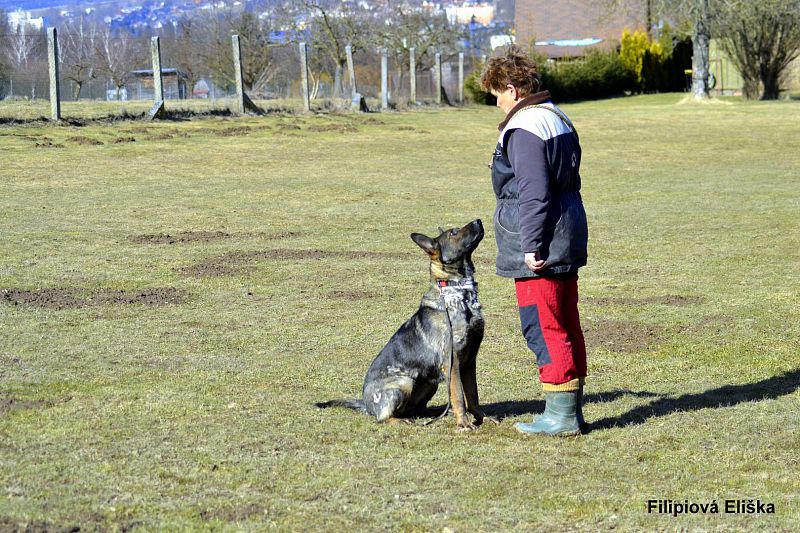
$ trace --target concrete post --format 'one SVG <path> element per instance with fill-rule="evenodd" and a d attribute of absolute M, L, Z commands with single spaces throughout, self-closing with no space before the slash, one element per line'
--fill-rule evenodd
<path fill-rule="evenodd" d="M 351 88 L 351 100 L 353 99 L 358 91 L 357 90 L 352 51 L 352 46 L 347 44 L 346 49 L 347 67 L 348 69 L 349 81 Z"/>
<path fill-rule="evenodd" d="M 464 53 L 459 51 L 458 60 L 458 101 L 459 105 L 463 105 L 464 101 Z"/>
<path fill-rule="evenodd" d="M 413 47 L 409 49 L 410 91 L 409 103 L 416 104 L 416 67 L 415 48 Z"/>
<path fill-rule="evenodd" d="M 232 35 L 231 40 L 232 38 L 233 59 L 235 71 L 235 78 L 237 101 L 237 111 L 241 114 L 245 113 L 243 75 L 242 66 L 241 47 L 239 35 Z"/>
<path fill-rule="evenodd" d="M 386 48 L 382 48 L 381 51 L 381 109 L 384 110 L 388 109 L 388 52 Z"/>
<path fill-rule="evenodd" d="M 308 70 L 307 51 L 307 46 L 305 42 L 301 42 L 299 45 L 300 56 L 301 76 L 301 88 L 304 111 L 310 111 L 309 88 Z"/>
<path fill-rule="evenodd" d="M 151 51 L 153 68 L 154 86 L 155 91 L 154 100 L 157 101 L 163 101 L 164 99 L 163 82 L 161 64 L 160 41 L 159 37 L 156 36 L 151 38 Z"/>
<path fill-rule="evenodd" d="M 435 102 L 441 106 L 442 100 L 442 76 L 441 57 L 441 53 L 437 52 L 435 55 L 434 80 Z"/>
<path fill-rule="evenodd" d="M 163 84 L 161 65 L 160 42 L 159 37 L 156 36 L 151 38 L 151 52 L 153 69 L 154 89 L 154 104 L 148 114 L 151 120 L 163 116 L 165 110 Z"/>
<path fill-rule="evenodd" d="M 59 75 L 59 57 L 57 37 L 57 33 L 56 28 L 48 28 L 48 52 L 49 74 L 50 91 L 51 119 L 58 122 L 61 118 L 60 98 Z"/>

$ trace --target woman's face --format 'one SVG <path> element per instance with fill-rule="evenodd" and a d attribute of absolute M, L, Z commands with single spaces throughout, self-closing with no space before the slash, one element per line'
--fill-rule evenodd
<path fill-rule="evenodd" d="M 493 89 L 491 90 L 491 94 L 495 96 L 497 100 L 497 106 L 507 114 L 516 104 L 520 98 L 518 90 L 512 84 L 508 84 L 505 89 L 501 91 Z"/>

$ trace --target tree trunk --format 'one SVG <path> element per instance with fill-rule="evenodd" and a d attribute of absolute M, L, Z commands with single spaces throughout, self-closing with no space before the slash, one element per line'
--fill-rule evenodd
<path fill-rule="evenodd" d="M 779 98 L 780 94 L 780 84 L 778 79 L 773 76 L 768 77 L 763 79 L 763 92 L 761 96 L 761 100 L 775 100 Z"/>
<path fill-rule="evenodd" d="M 82 82 L 74 82 L 74 89 L 73 93 L 74 99 L 76 101 L 80 100 L 79 99 L 82 87 Z"/>
<path fill-rule="evenodd" d="M 698 0 L 692 40 L 693 44 L 692 71 L 692 91 L 694 99 L 707 99 L 709 96 L 708 80 L 709 76 L 709 48 L 710 34 L 708 20 L 708 0 Z"/>

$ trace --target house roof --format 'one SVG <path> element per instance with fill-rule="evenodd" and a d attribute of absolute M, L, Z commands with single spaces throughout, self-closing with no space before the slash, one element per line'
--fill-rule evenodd
<path fill-rule="evenodd" d="M 536 50 L 552 57 L 575 56 L 582 55 L 585 49 L 616 46 L 624 29 L 643 29 L 645 25 L 643 8 L 638 9 L 610 11 L 601 0 L 516 0 L 515 28 L 516 42 L 521 46 L 529 49 L 535 42 Z"/>

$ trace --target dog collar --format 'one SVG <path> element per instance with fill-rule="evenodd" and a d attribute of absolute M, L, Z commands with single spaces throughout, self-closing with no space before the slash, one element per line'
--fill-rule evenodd
<path fill-rule="evenodd" d="M 458 281 L 452 280 L 435 280 L 436 285 L 440 288 L 449 287 L 469 289 L 476 289 L 478 284 L 472 279 L 466 278 Z"/>

